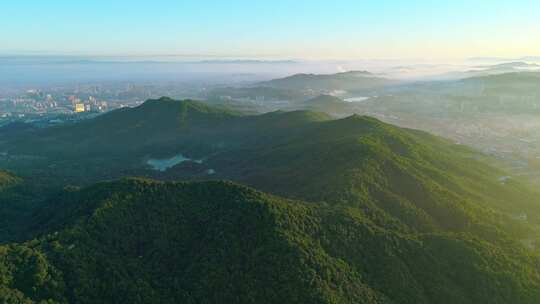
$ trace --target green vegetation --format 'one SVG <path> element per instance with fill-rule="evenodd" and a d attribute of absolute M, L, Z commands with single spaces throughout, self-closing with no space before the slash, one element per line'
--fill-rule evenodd
<path fill-rule="evenodd" d="M 261 86 L 300 91 L 317 91 L 315 92 L 340 90 L 352 92 L 358 92 L 375 89 L 394 84 L 395 81 L 379 77 L 368 72 L 364 71 L 351 71 L 347 72 L 334 74 L 298 74 L 280 79 L 276 79 L 261 83 Z"/>
<path fill-rule="evenodd" d="M 200 102 L 188 100 L 180 102 L 167 98 L 162 98 L 158 100 L 151 100 L 138 107 L 131 109 L 120 109 L 77 124 L 43 129 L 28 133 L 28 137 L 18 136 L 12 139 L 10 153 L 35 154 L 53 156 L 58 158 L 73 157 L 82 158 L 97 154 L 109 157 L 115 157 L 131 153 L 145 153 L 149 148 L 153 148 L 157 145 L 165 145 L 180 138 L 187 142 L 192 139 L 190 134 L 196 134 L 200 136 L 211 133 L 212 128 L 220 128 L 223 124 L 233 121 L 240 114 L 221 108 L 208 106 Z M 41 148 L 35 152 L 36 145 Z"/>
<path fill-rule="evenodd" d="M 7 172 L 1 171 L 0 172 L 0 191 L 4 190 L 15 185 L 20 182 L 20 179 Z"/>
<path fill-rule="evenodd" d="M 164 98 L 148 102 L 137 108 L 117 111 L 76 125 L 53 128 L 19 137 L 6 148 L 11 153 L 40 153 L 41 161 L 33 161 L 23 171 L 32 176 L 36 183 L 56 183 L 57 188 L 72 183 L 86 184 L 105 179 L 113 179 L 128 175 L 136 175 L 168 179 L 209 178 L 204 175 L 205 170 L 214 169 L 218 174 L 209 177 L 235 180 L 269 192 L 309 201 L 326 201 L 359 207 L 373 217 L 391 218 L 391 223 L 399 223 L 421 231 L 446 230 L 459 231 L 473 227 L 486 233 L 492 230 L 481 225 L 505 222 L 515 230 L 522 231 L 521 225 L 510 218 L 517 214 L 528 213 L 529 222 L 540 223 L 540 213 L 537 194 L 514 180 L 502 186 L 499 180 L 505 173 L 486 165 L 479 154 L 422 132 L 394 127 L 372 118 L 355 115 L 344 119 L 333 120 L 327 115 L 310 111 L 275 112 L 254 116 L 246 116 L 193 101 L 176 101 Z M 163 173 L 149 170 L 144 161 L 149 155 L 167 157 L 180 153 L 194 159 L 203 159 L 202 163 L 189 163 L 176 166 Z M 51 163 L 58 168 L 56 177 L 50 170 Z M 317 100 L 329 101 L 329 97 L 323 96 Z M 35 146 L 45 146 L 37 151 Z"/>
<path fill-rule="evenodd" d="M 327 113 L 337 116 L 349 115 L 355 112 L 354 104 L 347 102 L 340 98 L 329 95 L 320 95 L 316 97 L 294 105 L 292 107 L 297 109 L 313 111 Z"/>
<path fill-rule="evenodd" d="M 37 210 L 42 207 L 46 198 L 60 191 L 52 185 L 55 183 L 43 183 L 32 179 L 24 180 L 9 173 L 0 171 L 0 244 L 28 239 L 30 234 L 28 229 L 32 220 L 32 217 Z"/>
<path fill-rule="evenodd" d="M 70 192 L 57 201 L 57 212 L 46 213 L 40 221 L 41 229 L 52 232 L 37 240 L 0 247 L 0 269 L 3 291 L 0 296 L 4 302 L 33 301 L 92 303 L 98 302 L 165 303 L 451 303 L 536 303 L 540 296 L 540 274 L 537 267 L 540 260 L 519 249 L 503 251 L 485 242 L 466 235 L 442 234 L 416 235 L 392 232 L 377 226 L 356 209 L 286 200 L 237 185 L 221 182 L 189 183 L 163 183 L 130 178 L 119 182 L 100 184 L 81 191 Z"/>
<path fill-rule="evenodd" d="M 49 301 L 63 303 L 125 302 L 191 303 L 537 303 L 540 299 L 540 262 L 537 246 L 540 234 L 540 205 L 538 193 L 515 179 L 500 181 L 506 173 L 486 164 L 487 157 L 472 150 L 420 131 L 395 127 L 370 117 L 355 115 L 333 121 L 329 115 L 310 111 L 274 112 L 251 116 L 193 101 L 177 101 L 162 97 L 132 109 L 123 109 L 77 124 L 22 132 L 1 142 L 0 149 L 8 153 L 0 163 L 23 178 L 7 174 L 0 180 L 17 180 L 0 193 L 0 243 L 0 299 L 8 303 Z M 162 172 L 152 170 L 144 163 L 149 157 L 166 158 L 180 153 L 197 161 L 186 161 Z M 210 181 L 188 182 L 161 182 L 144 179 L 125 179 L 81 188 L 66 185 L 83 185 L 133 175 L 169 180 L 233 180 L 258 190 L 227 182 Z M 313 104 L 342 103 L 331 96 L 311 100 Z"/>
<path fill-rule="evenodd" d="M 540 154 L 540 106 L 539 71 L 524 72 L 500 73 L 499 67 L 495 67 L 496 71 L 480 72 L 471 72 L 468 76 L 479 75 L 459 80 L 409 84 L 383 91 L 366 101 L 355 105 L 354 113 L 362 113 L 379 118 L 387 122 L 401 126 L 423 130 L 452 140 L 490 154 L 499 159 L 491 164 L 504 167 L 508 176 L 521 179 L 533 184 L 537 187 L 540 185 L 540 175 L 536 169 L 537 158 Z M 516 66 L 528 68 L 538 68 L 525 64 L 509 63 L 510 67 Z M 495 74 L 485 76 L 488 72 Z M 507 69 L 506 64 L 501 67 Z"/>

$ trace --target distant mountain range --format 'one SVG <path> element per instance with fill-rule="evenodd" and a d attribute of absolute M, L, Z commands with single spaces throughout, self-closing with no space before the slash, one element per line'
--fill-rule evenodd
<path fill-rule="evenodd" d="M 266 105 L 270 105 L 274 102 L 302 102 L 320 95 L 343 95 L 366 94 L 378 90 L 383 89 L 388 86 L 396 85 L 399 81 L 383 78 L 365 71 L 353 71 L 344 73 L 330 74 L 297 74 L 290 76 L 256 83 L 250 86 L 240 87 L 235 87 L 217 88 L 210 91 L 207 97 L 210 100 L 225 100 L 229 99 L 236 100 L 248 100 Z"/>
<path fill-rule="evenodd" d="M 529 71 L 536 70 L 540 70 L 540 65 L 532 63 L 521 62 L 519 61 L 517 62 L 510 62 L 497 64 L 493 65 L 478 66 L 474 67 L 477 69 L 468 71 L 468 73 L 473 74 L 477 76 L 484 76 L 493 74 L 497 74 L 514 72 Z"/>
<path fill-rule="evenodd" d="M 473 57 L 468 59 L 471 61 L 481 61 L 488 62 L 507 61 L 505 62 L 519 61 L 540 62 L 540 56 L 525 56 L 523 57 L 514 58 L 494 57 Z"/>
<path fill-rule="evenodd" d="M 464 103 L 475 105 L 479 110 L 488 111 L 492 109 L 500 111 L 506 110 L 508 114 L 518 111 L 527 112 L 536 111 L 535 100 L 540 94 L 538 87 L 540 76 L 540 66 L 520 63 L 512 63 L 493 66 L 489 68 L 476 71 L 477 70 L 467 72 L 467 77 L 456 80 L 414 84 L 409 87 L 414 90 L 418 90 L 414 93 L 423 94 L 428 92 L 461 96 L 460 100 L 455 100 L 456 103 Z M 510 98 L 512 102 L 503 102 L 506 98 Z M 477 100 L 479 97 L 486 98 L 486 100 Z"/>
<path fill-rule="evenodd" d="M 391 80 L 380 77 L 365 71 L 352 71 L 334 74 L 298 74 L 261 83 L 258 85 L 284 89 L 303 90 L 328 91 L 333 91 L 337 90 L 348 91 L 358 91 L 377 88 L 396 83 L 396 81 Z"/>

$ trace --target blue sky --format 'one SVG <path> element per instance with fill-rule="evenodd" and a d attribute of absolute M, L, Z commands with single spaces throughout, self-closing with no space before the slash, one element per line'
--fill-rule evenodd
<path fill-rule="evenodd" d="M 0 53 L 46 53 L 100 55 L 162 55 L 166 54 L 249 57 L 310 58 L 352 59 L 359 58 L 459 58 L 474 56 L 513 56 L 540 55 L 540 17 L 540 1 L 530 0 L 504 1 L 493 0 L 417 1 L 381 0 L 377 1 L 345 0 L 322 1 L 312 0 L 259 0 L 198 1 L 184 0 L 127 1 L 123 0 L 33 0 L 19 0 L 0 3 Z"/>

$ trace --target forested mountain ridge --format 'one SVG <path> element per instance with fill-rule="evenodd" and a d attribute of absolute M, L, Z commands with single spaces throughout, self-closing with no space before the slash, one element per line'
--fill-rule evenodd
<path fill-rule="evenodd" d="M 232 121 L 241 114 L 222 108 L 209 106 L 200 102 L 190 100 L 176 101 L 165 97 L 155 100 L 149 100 L 138 107 L 118 109 L 90 120 L 86 120 L 76 124 L 35 130 L 7 139 L 10 153 L 33 153 L 41 155 L 78 156 L 93 154 L 102 154 L 113 156 L 119 153 L 137 152 L 153 145 L 161 145 L 176 141 L 180 138 L 188 141 L 191 134 L 197 132 L 197 136 L 211 135 L 212 130 L 219 129 L 221 125 Z M 40 146 L 39 151 L 35 149 L 36 145 Z"/>
<path fill-rule="evenodd" d="M 164 303 L 194 302 L 215 303 L 447 303 L 535 303 L 539 296 L 540 276 L 538 272 L 538 259 L 521 250 L 501 251 L 489 244 L 466 235 L 450 234 L 413 235 L 404 231 L 397 233 L 379 227 L 353 208 L 290 201 L 227 182 L 165 183 L 139 179 L 128 179 L 119 182 L 99 184 L 86 189 L 71 191 L 58 201 L 59 212 L 43 219 L 41 228 L 51 233 L 36 240 L 0 247 L 0 264 L 2 276 L 0 299 L 8 303 L 48 301 L 52 303 L 93 303 L 97 302 Z"/>
<path fill-rule="evenodd" d="M 540 212 L 537 192 L 514 179 L 501 179 L 506 173 L 486 164 L 482 154 L 424 132 L 396 127 L 367 116 L 353 115 L 340 120 L 312 111 L 273 112 L 260 115 L 245 115 L 196 101 L 151 100 L 136 108 L 120 110 L 79 123 L 52 128 L 24 130 L 0 143 L 1 151 L 6 151 L 0 163 L 22 177 L 22 182 L 1 192 L 0 253 L 0 283 L 6 301 L 108 302 L 279 303 L 535 303 L 539 301 L 538 244 Z M 133 175 L 169 180 L 231 180 L 254 188 L 226 182 L 159 182 L 146 179 L 125 179 L 81 188 L 77 187 Z M 152 169 L 148 160 L 169 162 L 171 156 L 181 160 L 161 170 Z"/>
<path fill-rule="evenodd" d="M 34 153 L 43 158 L 43 174 L 49 174 L 51 164 L 55 165 L 63 183 L 77 183 L 81 168 L 90 182 L 130 175 L 146 176 L 163 179 L 223 179 L 234 180 L 271 193 L 313 202 L 323 201 L 356 207 L 385 225 L 402 224 L 416 230 L 427 232 L 440 230 L 461 231 L 473 228 L 484 234 L 491 234 L 492 229 L 483 225 L 487 223 L 497 225 L 503 222 L 521 232 L 523 224 L 510 218 L 527 211 L 530 223 L 540 224 L 540 209 L 536 193 L 516 181 L 510 180 L 501 185 L 500 179 L 505 173 L 485 164 L 480 154 L 423 132 L 395 127 L 370 117 L 355 115 L 333 121 L 328 115 L 311 111 L 275 112 L 259 115 L 247 116 L 194 101 L 177 101 L 166 98 L 149 101 L 136 108 L 117 111 L 79 124 L 42 130 L 37 133 L 33 131 L 7 144 L 9 153 Z M 149 156 L 166 157 L 179 154 L 193 158 L 161 172 L 149 170 L 144 162 Z M 39 162 L 34 160 L 29 170 L 31 176 L 38 176 L 36 169 Z M 44 149 L 34 149 L 47 144 Z"/>
<path fill-rule="evenodd" d="M 321 121 L 290 132 L 273 143 L 266 141 L 254 146 L 244 148 L 240 157 L 234 157 L 237 151 L 224 152 L 209 160 L 211 166 L 219 167 L 224 176 L 269 192 L 309 201 L 323 201 L 356 206 L 377 219 L 393 218 L 411 227 L 425 231 L 435 229 L 468 230 L 476 221 L 503 221 L 515 224 L 513 220 L 508 221 L 498 215 L 490 214 L 490 210 L 499 210 L 511 215 L 527 210 L 531 221 L 538 223 L 540 212 L 537 194 L 525 186 L 513 181 L 501 185 L 500 178 L 504 173 L 485 164 L 476 152 L 422 132 L 398 128 L 369 117 L 355 115 L 344 119 Z M 381 211 L 391 217 L 381 216 Z"/>

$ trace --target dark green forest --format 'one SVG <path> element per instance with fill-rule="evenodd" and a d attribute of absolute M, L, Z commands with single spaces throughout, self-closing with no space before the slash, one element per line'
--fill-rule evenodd
<path fill-rule="evenodd" d="M 79 123 L 39 129 L 27 128 L 14 132 L 4 131 L 0 148 L 5 154 L 0 163 L 0 226 L 0 301 L 7 303 L 420 303 L 538 303 L 540 299 L 540 257 L 538 249 L 540 216 L 540 197 L 536 189 L 518 180 L 500 180 L 507 173 L 489 164 L 494 160 L 471 149 L 420 131 L 396 127 L 367 116 L 356 115 L 334 120 L 329 115 L 310 111 L 274 112 L 258 115 L 248 115 L 196 101 L 161 98 L 134 108 L 117 110 Z M 184 160 L 162 171 L 150 168 L 148 159 L 166 159 L 181 154 Z"/>
<path fill-rule="evenodd" d="M 540 295 L 539 259 L 522 249 L 503 250 L 485 241 L 465 233 L 437 233 L 415 234 L 405 230 L 393 231 L 379 226 L 355 208 L 293 201 L 266 194 L 235 184 L 224 182 L 166 183 L 140 179 L 129 179 L 111 183 L 103 183 L 81 190 L 71 191 L 54 200 L 55 210 L 34 221 L 47 234 L 34 240 L 0 247 L 3 300 L 9 303 L 20 301 L 38 301 L 81 303 L 109 302 L 140 303 L 279 303 L 475 303 L 535 303 Z"/>

